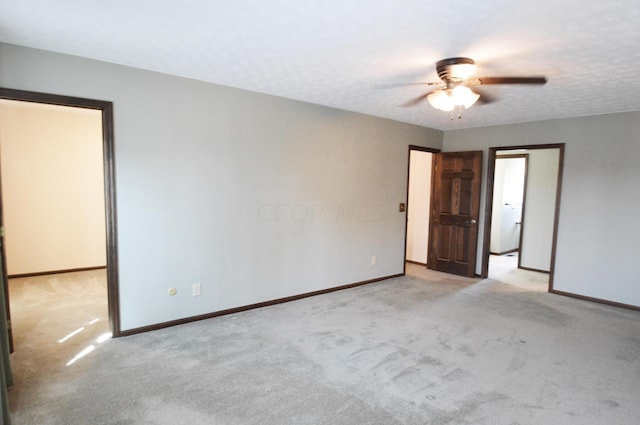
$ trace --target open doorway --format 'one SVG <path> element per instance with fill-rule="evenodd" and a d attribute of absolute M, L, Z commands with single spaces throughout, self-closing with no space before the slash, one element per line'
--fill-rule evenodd
<path fill-rule="evenodd" d="M 494 277 L 492 271 L 503 277 L 514 270 L 526 270 L 539 273 L 543 277 L 539 280 L 552 287 L 558 219 L 564 148 L 564 144 L 553 144 L 494 148 L 490 148 L 489 154 L 485 224 L 482 277 Z M 511 158 L 515 159 L 526 155 L 525 164 L 513 167 L 513 172 L 518 173 L 517 168 L 524 168 L 524 178 L 519 178 L 504 171 L 505 160 Z M 518 202 L 520 198 L 517 194 L 511 194 L 509 200 L 505 202 L 503 190 L 517 191 L 517 186 L 521 186 L 523 191 L 520 213 Z M 506 182 L 504 178 L 509 178 L 511 182 Z"/>
<path fill-rule="evenodd" d="M 409 145 L 408 187 L 407 194 L 405 261 L 411 263 L 421 265 L 426 267 L 428 254 L 430 215 L 431 184 L 433 161 L 433 154 L 439 152 L 433 149 Z"/>
<path fill-rule="evenodd" d="M 491 220 L 489 277 L 506 273 L 519 266 L 520 250 L 522 239 L 522 222 L 525 205 L 526 179 L 527 174 L 528 154 L 524 153 L 513 154 L 508 151 L 498 151 L 495 161 L 493 192 L 493 206 Z"/>
<path fill-rule="evenodd" d="M 2 194 L 5 235 L 5 251 L 9 278 L 49 274 L 93 268 L 104 268 L 106 264 L 104 184 L 102 149 L 102 120 L 100 110 L 0 99 L 0 112 L 3 118 L 0 127 L 0 153 L 2 176 Z"/>
<path fill-rule="evenodd" d="M 72 108 L 81 115 L 98 115 L 98 136 L 96 149 L 99 153 L 98 163 L 92 163 L 102 178 L 102 190 L 96 195 L 102 199 L 91 204 L 98 203 L 102 211 L 101 218 L 103 225 L 97 232 L 101 234 L 102 256 L 102 264 L 81 264 L 68 266 L 69 263 L 52 261 L 54 252 L 44 253 L 44 257 L 34 263 L 32 258 L 18 259 L 16 252 L 9 252 L 9 264 L 3 261 L 3 275 L 11 274 L 15 276 L 36 275 L 52 272 L 86 268 L 92 269 L 98 266 L 106 267 L 105 275 L 106 283 L 106 295 L 102 301 L 106 307 L 110 331 L 113 336 L 120 336 L 118 303 L 117 256 L 115 207 L 115 186 L 113 152 L 113 108 L 110 102 L 0 88 L 0 101 L 5 103 L 27 104 L 39 109 L 46 109 L 53 106 L 65 108 Z M 45 200 L 44 214 L 49 214 L 49 226 L 55 226 L 55 202 L 64 200 L 56 199 Z M 59 166 L 58 170 L 61 175 L 70 171 L 58 161 L 56 146 L 52 146 L 50 162 Z M 2 238 L 3 257 L 6 253 L 5 248 L 12 249 L 11 243 L 5 244 L 5 234 Z M 7 284 L 3 289 L 7 298 L 7 308 L 11 306 Z M 72 236 L 68 242 L 64 236 L 58 246 L 72 244 Z M 0 204 L 7 213 L 8 201 L 2 198 Z M 56 188 L 57 182 L 46 182 L 51 184 L 50 188 Z M 87 235 L 78 235 L 81 239 Z M 77 181 L 79 186 L 84 181 Z M 3 151 L 4 156 L 9 154 Z M 55 127 L 56 123 L 51 124 Z"/>
<path fill-rule="evenodd" d="M 477 254 L 477 242 L 481 179 L 482 151 L 450 152 L 442 153 L 433 149 L 410 146 L 409 151 L 407 198 L 408 202 L 407 223 L 405 230 L 405 273 L 407 262 L 421 264 L 433 270 L 469 277 L 474 277 L 475 273 Z M 420 158 L 421 154 L 415 151 L 431 153 L 427 158 Z"/>

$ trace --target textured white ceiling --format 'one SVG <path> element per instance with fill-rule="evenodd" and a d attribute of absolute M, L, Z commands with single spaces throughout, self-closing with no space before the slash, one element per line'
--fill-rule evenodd
<path fill-rule="evenodd" d="M 640 110 L 640 2 L 636 0 L 486 0 L 482 1 L 366 0 L 113 0 L 109 1 L 1 0 L 0 5 L 0 41 L 102 60 L 402 121 L 443 130 L 635 110 Z M 384 87 L 397 83 L 436 81 L 435 61 L 451 56 L 470 56 L 478 63 L 478 75 L 546 75 L 549 82 L 544 86 L 485 86 L 485 91 L 500 100 L 464 111 L 463 118 L 451 120 L 448 113 L 433 109 L 426 103 L 408 109 L 398 106 L 428 90 L 427 86 Z"/>

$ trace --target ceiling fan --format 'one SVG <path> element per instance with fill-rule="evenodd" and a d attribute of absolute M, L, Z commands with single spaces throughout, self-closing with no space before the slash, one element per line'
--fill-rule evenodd
<path fill-rule="evenodd" d="M 525 84 L 544 85 L 548 80 L 543 76 L 512 76 L 490 77 L 475 77 L 475 60 L 465 57 L 455 57 L 441 60 L 436 63 L 436 68 L 439 78 L 443 81 L 437 82 L 423 83 L 429 85 L 433 85 L 438 87 L 407 102 L 401 106 L 413 106 L 427 99 L 434 108 L 446 111 L 453 111 L 456 107 L 468 109 L 477 101 L 484 103 L 490 103 L 494 99 L 480 91 L 477 86 L 486 85 L 509 84 Z"/>

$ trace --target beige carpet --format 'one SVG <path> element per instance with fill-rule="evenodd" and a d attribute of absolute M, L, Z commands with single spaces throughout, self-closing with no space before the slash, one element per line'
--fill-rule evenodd
<path fill-rule="evenodd" d="M 100 342 L 96 341 L 106 331 L 105 310 L 82 293 L 87 284 L 97 296 L 104 290 L 104 278 L 94 274 L 71 283 L 59 276 L 49 283 L 11 282 L 17 352 L 12 357 L 16 385 L 9 391 L 14 425 L 83 424 L 274 424 L 365 424 L 369 425 L 480 424 L 492 425 L 541 424 L 611 425 L 637 423 L 640 410 L 640 313 L 548 294 L 545 275 L 515 270 L 505 271 L 505 280 L 516 279 L 517 283 L 458 278 L 408 264 L 408 276 L 276 306 L 254 310 L 139 335 Z M 68 364 L 89 345 L 95 347 L 87 355 Z M 59 339 L 84 326 L 81 332 L 60 343 Z"/>

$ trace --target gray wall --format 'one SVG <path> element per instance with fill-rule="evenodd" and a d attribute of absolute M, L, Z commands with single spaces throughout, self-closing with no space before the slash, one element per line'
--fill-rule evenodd
<path fill-rule="evenodd" d="M 481 150 L 485 151 L 480 223 L 484 222 L 487 158 L 489 147 L 555 143 L 566 143 L 554 285 L 556 290 L 633 305 L 640 306 L 640 294 L 636 269 L 640 251 L 637 238 L 640 233 L 640 224 L 636 212 L 640 206 L 640 167 L 637 162 L 640 157 L 640 111 L 624 113 L 518 124 L 446 132 L 444 136 L 444 151 Z M 478 272 L 481 265 L 483 232 L 480 228 L 478 256 Z"/>
<path fill-rule="evenodd" d="M 395 274 L 403 272 L 405 214 L 397 212 L 399 202 L 406 202 L 408 144 L 442 148 L 442 132 L 407 124 L 151 72 L 96 61 L 0 43 L 0 83 L 2 87 L 114 101 L 114 111 L 122 331 L 163 322 Z M 191 284 L 202 283 L 202 297 L 191 297 Z M 166 293 L 171 286 L 179 291 L 173 298 Z M 371 256 L 376 256 L 377 264 L 371 265 Z"/>

